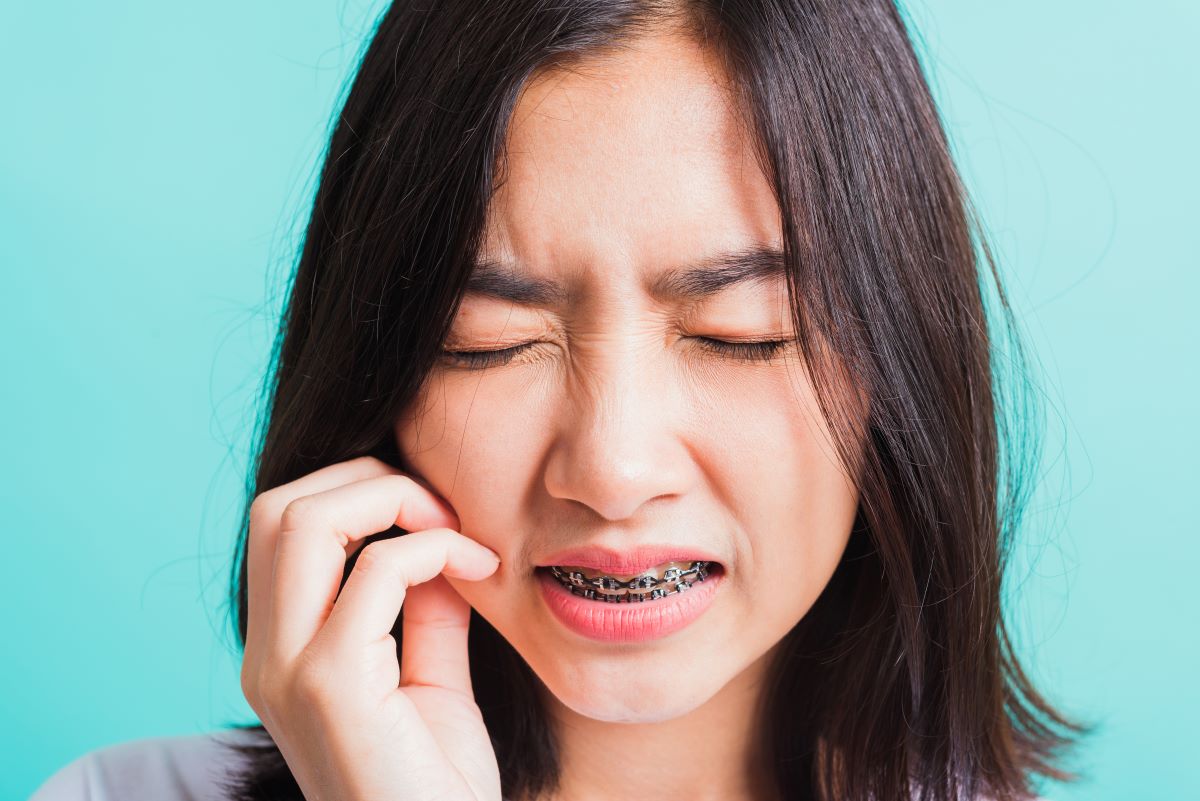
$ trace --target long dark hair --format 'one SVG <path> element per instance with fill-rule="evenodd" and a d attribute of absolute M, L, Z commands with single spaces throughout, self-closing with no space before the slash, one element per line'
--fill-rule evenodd
<path fill-rule="evenodd" d="M 690 0 L 672 3 L 635 0 L 441 0 L 393 4 L 379 20 L 333 130 L 264 390 L 268 413 L 255 432 L 257 462 L 246 502 L 232 587 L 239 641 L 244 645 L 247 620 L 246 536 L 252 497 L 327 465 L 367 453 L 402 467 L 392 428 L 434 364 L 479 247 L 487 203 L 504 176 L 505 130 L 521 89 L 532 74 L 617 47 L 629 36 L 667 22 L 680 24 L 723 58 L 780 209 L 793 313 L 807 367 L 844 462 L 859 476 L 860 506 L 846 555 L 812 610 L 787 634 L 761 707 L 766 745 L 778 788 L 787 799 L 1019 799 L 1033 794 L 1033 775 L 1071 779 L 1060 763 L 1084 728 L 1061 715 L 1034 688 L 1013 652 L 1001 605 L 1006 554 L 1028 496 L 1038 443 L 1027 436 L 1032 393 L 1014 392 L 1012 406 L 1000 402 L 1010 374 L 1022 386 L 1020 338 L 985 239 L 951 157 L 940 119 L 894 0 Z M 559 757 L 527 663 L 473 610 L 469 644 L 475 692 L 499 760 L 505 799 L 532 797 L 555 787 Z M 257 725 L 259 743 L 239 746 L 250 759 L 229 795 L 245 801 L 303 797 L 266 730 Z M 867 428 L 835 388 L 848 376 L 870 396 Z M 997 331 L 1013 346 L 999 359 Z"/>

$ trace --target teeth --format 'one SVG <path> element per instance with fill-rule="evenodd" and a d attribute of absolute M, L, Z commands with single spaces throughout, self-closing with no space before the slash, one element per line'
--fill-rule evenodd
<path fill-rule="evenodd" d="M 694 566 L 698 562 L 682 561 L 670 561 L 634 574 L 608 574 L 608 577 L 627 581 L 634 578 L 651 577 L 659 579 L 668 579 Z M 565 571 L 573 571 L 582 573 L 586 578 L 599 578 L 607 576 L 600 571 L 578 566 L 562 565 L 561 568 Z"/>
<path fill-rule="evenodd" d="M 657 576 L 658 571 L 647 571 L 642 574 L 624 577 L 605 575 L 593 575 L 585 568 L 573 566 L 550 566 L 551 575 L 564 586 L 575 594 L 595 600 L 610 602 L 638 602 L 655 599 L 687 590 L 694 584 L 705 579 L 710 571 L 713 563 L 705 561 L 666 563 L 667 567 Z"/>

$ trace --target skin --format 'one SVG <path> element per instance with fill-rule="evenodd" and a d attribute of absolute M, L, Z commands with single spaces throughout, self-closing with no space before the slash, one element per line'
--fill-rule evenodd
<path fill-rule="evenodd" d="M 477 581 L 447 575 L 447 582 L 515 647 L 545 684 L 545 701 L 560 742 L 564 773 L 555 801 L 622 798 L 636 788 L 671 788 L 669 796 L 696 799 L 771 799 L 764 777 L 756 711 L 770 655 L 825 588 L 848 542 L 858 494 L 838 462 L 794 341 L 768 362 L 705 351 L 694 337 L 749 341 L 794 337 L 784 280 L 734 286 L 698 303 L 657 299 L 645 289 L 653 276 L 721 251 L 782 243 L 778 207 L 736 117 L 718 60 L 682 35 L 658 32 L 630 42 L 631 51 L 593 56 L 569 70 L 542 74 L 526 85 L 509 128 L 509 173 L 490 208 L 483 255 L 508 262 L 520 273 L 558 281 L 573 291 L 572 303 L 555 308 L 527 306 L 469 294 L 463 301 L 446 349 L 490 349 L 537 342 L 506 365 L 471 369 L 450 360 L 440 363 L 394 431 L 407 470 L 452 505 L 465 536 L 495 551 L 502 561 L 494 574 Z M 533 567 L 553 551 L 572 545 L 681 541 L 712 548 L 726 567 L 724 585 L 706 614 L 686 628 L 658 641 L 626 646 L 593 642 L 573 634 L 554 618 L 536 588 Z"/>

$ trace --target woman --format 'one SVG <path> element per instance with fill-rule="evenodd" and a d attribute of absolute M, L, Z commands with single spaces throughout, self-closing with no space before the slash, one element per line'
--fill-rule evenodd
<path fill-rule="evenodd" d="M 280 337 L 235 585 L 245 693 L 264 726 L 109 751 L 104 765 L 174 765 L 171 779 L 122 791 L 161 799 L 191 794 L 242 799 L 467 799 L 555 801 L 648 794 L 704 799 L 1030 799 L 1035 774 L 1066 779 L 1058 759 L 1081 729 L 1054 710 L 1028 681 L 1007 640 L 1000 602 L 1005 553 L 1027 489 L 1000 394 L 989 311 L 1012 327 L 1002 290 L 991 307 L 967 201 L 905 28 L 890 0 L 647 3 L 502 1 L 393 5 L 376 30 L 333 134 Z"/>

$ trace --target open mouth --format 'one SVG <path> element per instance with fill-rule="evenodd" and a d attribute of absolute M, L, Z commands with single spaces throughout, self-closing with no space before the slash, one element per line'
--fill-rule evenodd
<path fill-rule="evenodd" d="M 547 573 L 559 584 L 575 595 L 592 600 L 609 603 L 638 603 L 653 601 L 686 592 L 695 585 L 720 572 L 722 568 L 719 563 L 710 561 L 693 561 L 689 562 L 671 562 L 632 576 L 615 576 L 576 566 L 551 565 L 537 568 L 537 570 Z"/>

